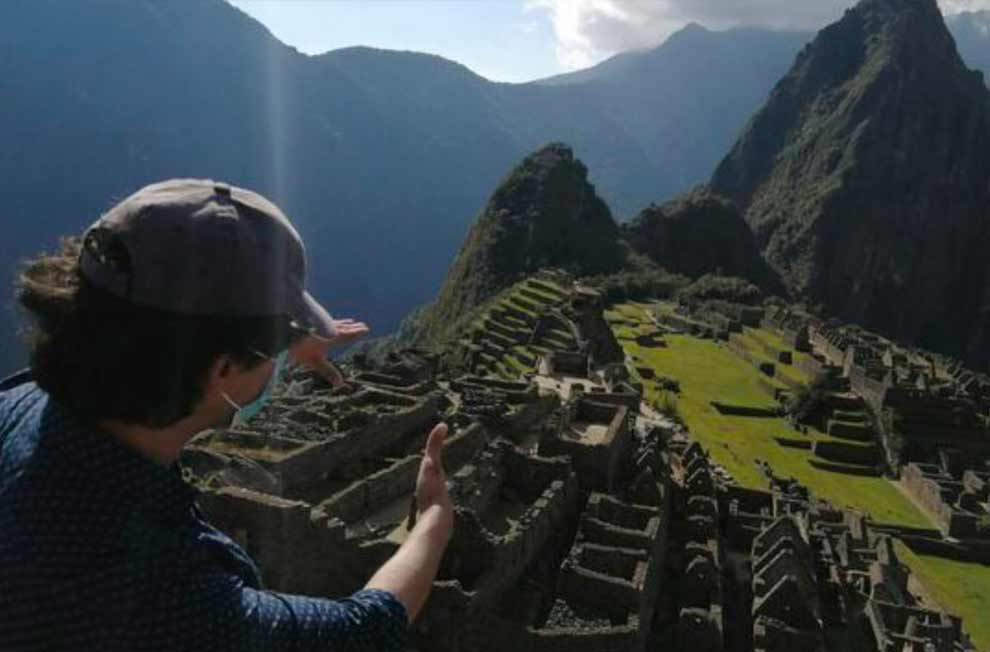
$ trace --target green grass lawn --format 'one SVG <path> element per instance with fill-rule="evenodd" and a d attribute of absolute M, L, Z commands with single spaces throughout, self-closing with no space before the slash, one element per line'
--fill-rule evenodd
<path fill-rule="evenodd" d="M 680 382 L 681 394 L 677 399 L 678 411 L 693 434 L 710 452 L 715 461 L 722 465 L 744 486 L 765 490 L 767 483 L 753 462 L 759 458 L 768 461 L 778 475 L 795 477 L 820 497 L 840 507 L 850 507 L 870 514 L 878 521 L 921 527 L 931 527 L 930 520 L 886 479 L 856 476 L 817 469 L 808 463 L 814 457 L 810 451 L 781 447 L 773 437 L 801 438 L 808 437 L 796 431 L 784 419 L 750 418 L 721 415 L 710 404 L 713 400 L 742 405 L 765 406 L 773 403 L 767 391 L 759 382 L 761 375 L 753 366 L 733 353 L 724 345 L 683 335 L 667 335 L 667 348 L 650 349 L 641 347 L 631 340 L 621 342 L 628 354 L 637 357 L 636 366 L 650 366 L 660 374 L 675 378 Z M 612 318 L 628 319 L 643 314 L 640 306 L 619 305 L 608 312 Z M 647 398 L 657 400 L 659 392 L 647 381 Z M 827 439 L 826 435 L 815 433 L 811 437 Z"/>
<path fill-rule="evenodd" d="M 961 562 L 915 554 L 900 542 L 897 549 L 899 557 L 910 567 L 931 597 L 945 609 L 963 618 L 964 629 L 969 633 L 978 649 L 990 651 L 990 566 Z"/>
<path fill-rule="evenodd" d="M 809 354 L 795 351 L 786 343 L 781 335 L 769 329 L 763 328 L 750 328 L 746 327 L 742 334 L 736 334 L 732 336 L 752 354 L 761 360 L 775 364 L 775 375 L 797 383 L 809 383 L 812 379 L 795 365 Z M 766 350 L 759 344 L 765 344 L 779 351 L 791 351 L 793 364 L 784 364 L 768 354 Z"/>
<path fill-rule="evenodd" d="M 786 343 L 781 335 L 769 329 L 763 328 L 746 328 L 746 332 L 751 334 L 752 337 L 778 350 L 793 350 L 793 347 Z"/>

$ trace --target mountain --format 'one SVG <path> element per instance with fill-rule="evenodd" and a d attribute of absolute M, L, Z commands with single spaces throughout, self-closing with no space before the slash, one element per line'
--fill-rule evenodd
<path fill-rule="evenodd" d="M 5 152 L 0 158 L 0 189 L 4 196 L 4 237 L 0 240 L 1 280 L 6 289 L 16 261 L 56 243 L 58 235 L 79 232 L 114 202 L 153 180 L 177 176 L 210 177 L 257 189 L 279 203 L 295 221 L 308 246 L 311 288 L 338 314 L 366 318 L 377 331 L 387 330 L 403 313 L 432 296 L 448 255 L 462 236 L 467 218 L 519 152 L 478 90 L 492 86 L 462 66 L 434 57 L 349 50 L 332 57 L 307 57 L 275 40 L 262 25 L 220 0 L 178 0 L 167 2 L 103 0 L 81 3 L 41 2 L 0 2 L 0 132 Z M 0 360 L 4 368 L 17 348 L 4 328 Z M 387 68 L 397 57 L 407 65 L 396 77 Z M 415 84 L 424 94 L 407 98 L 408 84 Z"/>
<path fill-rule="evenodd" d="M 438 342 L 462 318 L 500 291 L 542 269 L 561 268 L 578 275 L 605 274 L 618 271 L 624 263 L 625 251 L 619 240 L 619 229 L 607 206 L 588 181 L 588 170 L 566 145 L 555 143 L 540 148 L 511 170 L 491 196 L 486 207 L 474 223 L 448 274 L 434 305 L 428 309 L 419 329 L 421 340 Z"/>
<path fill-rule="evenodd" d="M 763 259 L 754 241 L 753 234 L 736 206 L 730 201 L 701 188 L 661 205 L 651 205 L 623 227 L 623 236 L 631 247 L 668 271 L 696 279 L 708 273 L 744 278 L 772 292 L 783 293 L 785 288 Z"/>
<path fill-rule="evenodd" d="M 364 317 L 380 335 L 393 329 L 403 314 L 433 297 L 470 223 L 506 168 L 545 142 L 569 142 L 587 166 L 598 193 L 620 220 L 690 188 L 708 176 L 810 35 L 745 29 L 716 32 L 692 24 L 653 50 L 624 53 L 588 70 L 526 84 L 494 84 L 453 61 L 417 53 L 347 48 L 311 58 L 281 43 L 256 21 L 221 0 L 90 0 L 82 4 L 50 0 L 6 0 L 0 4 L 0 134 L 0 190 L 4 197 L 4 237 L 0 239 L 0 285 L 8 289 L 20 259 L 56 245 L 58 235 L 77 233 L 114 202 L 147 183 L 171 176 L 214 177 L 260 190 L 288 210 L 308 243 L 312 286 L 337 314 Z M 23 352 L 10 327 L 0 332 L 0 374 L 23 361 Z M 14 323 L 8 298 L 2 302 L 5 322 Z"/>
<path fill-rule="evenodd" d="M 604 115 L 619 122 L 626 133 L 634 134 L 643 147 L 654 171 L 651 185 L 643 194 L 630 190 L 618 198 L 599 176 L 605 167 L 577 141 L 564 138 L 582 153 L 605 197 L 619 216 L 631 216 L 653 201 L 664 200 L 688 190 L 709 175 L 751 115 L 764 102 L 774 82 L 784 74 L 800 48 L 812 38 L 812 33 L 743 28 L 715 32 L 693 23 L 673 35 L 659 47 L 651 50 L 623 53 L 585 71 L 560 75 L 537 83 L 565 92 L 582 93 Z M 608 161 L 609 166 L 622 165 L 617 161 Z"/>
<path fill-rule="evenodd" d="M 990 98 L 981 73 L 966 69 L 934 0 L 863 0 L 839 21 L 823 30 L 802 52 L 713 175 L 711 189 L 732 199 L 741 207 L 767 259 L 796 295 L 825 306 L 829 313 L 901 339 L 962 358 L 984 369 L 990 360 L 990 269 L 985 252 L 990 244 L 990 161 L 986 156 L 990 142 Z"/>
<path fill-rule="evenodd" d="M 505 170 L 542 143 L 570 142 L 587 166 L 598 192 L 618 217 L 631 216 L 646 205 L 686 189 L 707 176 L 803 42 L 804 35 L 688 29 L 654 50 L 633 54 L 627 70 L 598 71 L 588 82 L 504 84 L 487 81 L 459 64 L 434 56 L 351 47 L 311 58 L 279 42 L 262 25 L 220 0 L 92 0 L 82 3 L 53 0 L 9 0 L 0 4 L 0 135 L 0 190 L 4 197 L 4 237 L 0 239 L 0 284 L 8 289 L 19 260 L 56 245 L 59 235 L 78 233 L 104 210 L 146 183 L 173 176 L 211 177 L 258 189 L 287 209 L 308 244 L 312 288 L 337 314 L 364 317 L 379 335 L 390 331 L 409 310 L 433 297 L 468 226 Z M 0 335 L 0 374 L 23 361 L 21 348 L 8 327 Z"/>

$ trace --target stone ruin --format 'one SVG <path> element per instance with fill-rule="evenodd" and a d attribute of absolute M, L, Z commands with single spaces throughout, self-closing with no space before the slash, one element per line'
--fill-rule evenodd
<path fill-rule="evenodd" d="M 929 463 L 944 449 L 953 449 L 978 459 L 990 456 L 990 377 L 966 369 L 959 363 L 933 353 L 900 345 L 874 333 L 836 320 L 820 320 L 791 307 L 770 307 L 762 324 L 777 331 L 798 351 L 807 353 L 795 362 L 807 376 L 823 380 L 826 391 L 824 412 L 812 416 L 811 424 L 837 438 L 861 443 L 874 441 L 880 447 L 877 466 L 896 475 L 910 462 Z M 845 457 L 841 463 L 873 464 L 874 452 L 840 444 L 836 452 Z M 857 461 L 848 456 L 861 455 Z"/>
<path fill-rule="evenodd" d="M 722 533 L 729 569 L 725 577 L 734 602 L 725 605 L 735 623 L 727 639 L 734 649 L 773 650 L 837 650 L 855 649 L 900 652 L 908 650 L 962 650 L 970 647 L 959 619 L 924 603 L 910 588 L 910 569 L 898 560 L 892 538 L 882 526 L 855 512 L 838 509 L 814 496 L 795 480 L 776 477 L 769 468 L 770 492 L 728 486 L 720 491 L 719 501 L 723 508 Z"/>
<path fill-rule="evenodd" d="M 762 307 L 746 305 L 723 300 L 693 300 L 681 299 L 673 311 L 657 309 L 654 313 L 655 320 L 670 332 L 685 333 L 704 339 L 713 339 L 728 341 L 732 334 L 742 333 L 746 327 L 759 327 L 766 319 L 766 310 Z"/>
<path fill-rule="evenodd" d="M 815 499 L 806 488 L 765 468 L 769 491 L 742 488 L 679 426 L 646 407 L 613 349 L 616 339 L 598 328 L 604 321 L 599 298 L 557 275 L 545 290 L 526 282 L 545 303 L 525 320 L 480 319 L 506 338 L 530 328 L 526 346 L 497 350 L 476 334 L 461 342 L 454 358 L 411 349 L 394 351 L 375 364 L 362 359 L 345 369 L 347 386 L 333 390 L 314 374 L 297 372 L 284 379 L 267 408 L 247 426 L 205 433 L 189 444 L 182 460 L 189 481 L 201 490 L 200 504 L 214 523 L 243 546 L 258 563 L 269 588 L 331 598 L 356 591 L 407 537 L 414 484 L 427 432 L 441 419 L 452 427 L 442 453 L 455 510 L 455 530 L 428 603 L 412 629 L 415 649 L 436 651 L 601 652 L 669 650 L 964 650 L 967 642 L 959 619 L 933 609 L 911 593 L 907 568 L 898 561 L 886 528 Z M 966 468 L 958 478 L 986 506 L 987 473 Z M 533 351 L 532 366 L 508 374 L 504 356 Z M 955 499 L 955 507 L 972 507 L 972 498 Z M 470 359 L 479 349 L 491 358 Z"/>
<path fill-rule="evenodd" d="M 532 369 L 501 375 L 487 357 L 454 359 L 413 349 L 393 351 L 376 364 L 362 357 L 344 368 L 347 386 L 333 390 L 312 372 L 295 372 L 281 382 L 268 406 L 246 426 L 204 433 L 188 444 L 182 462 L 189 481 L 201 489 L 200 504 L 214 523 L 243 546 L 259 564 L 267 585 L 276 590 L 331 597 L 356 591 L 407 537 L 414 484 L 427 431 L 442 419 L 452 428 L 442 451 L 455 508 L 455 530 L 428 603 L 413 629 L 417 648 L 425 650 L 645 650 L 655 635 L 653 623 L 664 572 L 669 513 L 662 439 L 674 424 L 643 414 L 641 397 L 619 369 L 623 356 L 603 317 L 600 297 L 576 284 L 560 289 L 563 277 L 555 275 L 558 283 L 526 282 L 545 303 L 532 315 L 492 321 L 497 338 L 472 337 L 466 350 L 499 353 L 490 344 L 509 332 L 498 327 L 526 324 L 528 346 L 536 347 Z M 541 356 L 548 360 L 541 374 L 534 362 Z M 546 300 L 553 289 L 560 301 Z"/>
<path fill-rule="evenodd" d="M 562 373 L 585 378 L 591 369 L 623 361 L 623 351 L 604 318 L 601 296 L 595 291 L 576 282 L 563 271 L 546 270 L 515 285 L 497 297 L 468 326 L 464 335 L 445 351 L 443 358 L 446 372 L 454 376 L 466 373 L 482 376 L 490 375 L 510 380 L 530 374 L 552 375 Z"/>
<path fill-rule="evenodd" d="M 861 399 L 875 416 L 883 431 L 879 433 L 889 463 L 896 470 L 909 461 L 924 462 L 935 458 L 940 449 L 956 449 L 978 458 L 990 456 L 990 425 L 986 416 L 990 411 L 990 378 L 965 369 L 961 365 L 924 351 L 903 347 L 882 337 L 855 327 L 832 321 L 810 326 L 811 341 L 821 361 L 823 372 L 839 367 L 838 374 L 850 392 Z"/>
<path fill-rule="evenodd" d="M 911 462 L 902 470 L 902 478 L 906 487 L 933 517 L 944 535 L 959 540 L 990 540 L 990 459 L 977 463 L 966 460 L 957 451 L 941 450 L 936 464 Z"/>

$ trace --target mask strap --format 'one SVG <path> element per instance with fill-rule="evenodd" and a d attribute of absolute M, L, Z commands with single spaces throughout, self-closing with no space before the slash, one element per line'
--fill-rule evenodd
<path fill-rule="evenodd" d="M 242 410 L 242 406 L 239 405 L 230 398 L 225 392 L 221 391 L 220 394 L 223 399 L 232 407 L 236 410 Z"/>

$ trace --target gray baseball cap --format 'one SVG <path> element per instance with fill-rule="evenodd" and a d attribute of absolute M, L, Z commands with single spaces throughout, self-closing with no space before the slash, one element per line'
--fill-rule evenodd
<path fill-rule="evenodd" d="M 337 334 L 331 316 L 305 289 L 306 262 L 303 241 L 282 211 L 271 202 L 253 191 L 210 180 L 172 179 L 144 187 L 109 210 L 85 231 L 80 259 L 81 273 L 91 284 L 127 301 L 181 314 L 255 317 L 286 315 L 303 328 L 328 340 Z"/>

